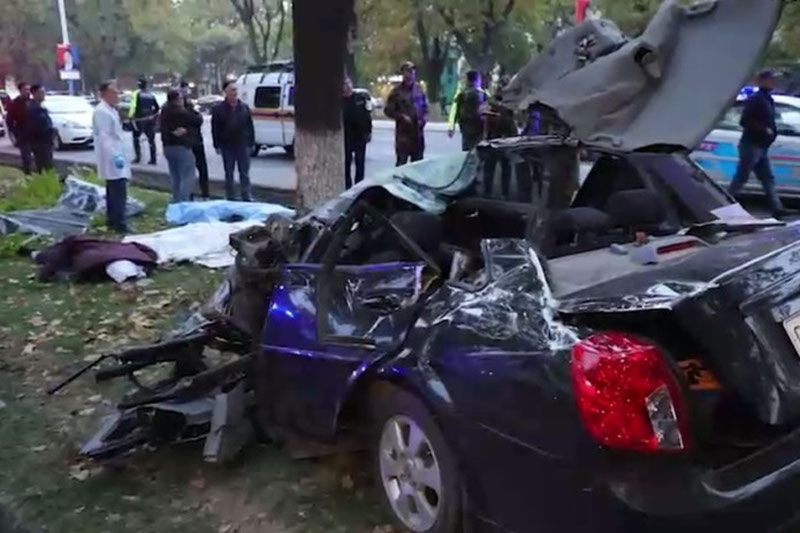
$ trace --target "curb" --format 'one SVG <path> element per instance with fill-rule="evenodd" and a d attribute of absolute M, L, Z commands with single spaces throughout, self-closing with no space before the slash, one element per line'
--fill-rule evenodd
<path fill-rule="evenodd" d="M 133 167 L 131 183 L 144 188 L 164 192 L 170 192 L 171 188 L 169 175 L 161 171 L 142 169 Z M 253 197 L 256 201 L 283 205 L 289 207 L 294 207 L 295 199 L 295 191 L 291 190 L 272 188 L 253 184 L 251 188 Z M 71 169 L 80 168 L 96 169 L 96 165 L 55 159 L 54 165 L 57 172 L 62 175 L 67 175 Z M 21 166 L 20 156 L 0 150 L 0 165 Z M 223 181 L 210 179 L 209 187 L 212 197 L 219 198 L 224 198 L 225 190 Z M 199 189 L 193 191 L 199 195 Z M 4 533 L 1 529 L 0 533 Z"/>

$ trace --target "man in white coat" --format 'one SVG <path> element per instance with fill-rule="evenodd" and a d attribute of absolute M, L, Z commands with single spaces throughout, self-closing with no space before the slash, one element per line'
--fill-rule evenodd
<path fill-rule="evenodd" d="M 124 150 L 123 130 L 116 105 L 119 99 L 119 91 L 114 81 L 109 81 L 101 84 L 99 88 L 100 96 L 100 101 L 95 110 L 93 118 L 93 136 L 97 162 L 98 176 L 106 182 L 106 189 L 107 226 L 114 231 L 121 234 L 128 232 L 126 217 L 127 189 L 127 181 L 131 176 L 130 164 Z"/>

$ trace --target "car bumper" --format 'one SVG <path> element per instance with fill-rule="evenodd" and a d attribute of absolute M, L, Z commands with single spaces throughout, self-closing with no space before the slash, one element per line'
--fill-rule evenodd
<path fill-rule="evenodd" d="M 63 144 L 79 145 L 84 144 L 92 143 L 92 129 L 66 128 L 58 130 L 59 135 Z"/>

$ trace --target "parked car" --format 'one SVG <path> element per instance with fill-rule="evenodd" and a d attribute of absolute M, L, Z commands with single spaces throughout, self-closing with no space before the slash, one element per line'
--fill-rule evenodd
<path fill-rule="evenodd" d="M 224 97 L 220 95 L 216 94 L 211 94 L 209 95 L 205 95 L 200 97 L 196 99 L 196 104 L 200 112 L 204 114 L 209 114 L 214 106 L 223 101 Z"/>
<path fill-rule="evenodd" d="M 180 406 L 212 376 L 224 376 L 225 390 L 247 368 L 248 376 L 233 385 L 251 384 L 258 423 L 268 436 L 301 435 L 328 443 L 354 440 L 372 451 L 377 489 L 399 528 L 420 533 L 455 533 L 463 531 L 568 532 L 733 532 L 796 531 L 800 465 L 800 226 L 754 219 L 685 154 L 711 131 L 719 114 L 750 73 L 775 29 L 781 4 L 778 0 L 737 0 L 693 5 L 665 2 L 642 38 L 627 40 L 608 23 L 566 31 L 515 78 L 503 101 L 512 106 L 537 102 L 554 110 L 576 137 L 546 136 L 490 141 L 475 150 L 392 169 L 367 180 L 304 216 L 274 219 L 233 238 L 241 254 L 235 271 L 217 294 L 215 310 L 246 349 L 257 346 L 252 359 L 221 372 L 197 364 L 195 380 L 182 373 L 163 390 L 148 390 L 128 401 L 116 427 L 106 424 L 91 445 L 100 454 L 141 445 L 156 426 L 143 429 L 157 409 L 169 409 L 173 422 L 189 409 Z M 589 43 L 607 43 L 593 61 L 575 61 L 576 32 Z M 585 181 L 578 183 L 580 146 L 588 146 L 598 155 Z M 487 161 L 506 160 L 512 170 L 507 182 L 483 171 Z M 121 376 L 148 364 L 129 359 L 104 374 Z M 220 339 L 218 330 L 186 336 L 186 345 L 209 342 Z M 197 436 L 173 423 L 160 426 L 174 440 Z M 665 74 L 658 82 L 645 81 L 643 71 Z M 651 46 L 661 55 L 646 59 Z M 257 341 L 240 340 L 244 331 Z"/>
<path fill-rule="evenodd" d="M 778 126 L 778 138 L 770 149 L 770 158 L 779 194 L 786 196 L 800 196 L 800 98 L 794 96 L 774 95 Z M 745 100 L 740 98 L 726 113 L 715 129 L 711 132 L 693 153 L 692 158 L 699 163 L 710 176 L 723 186 L 728 186 L 735 175 L 738 165 L 738 146 L 742 133 L 740 122 Z M 760 182 L 751 178 L 746 187 L 745 192 L 763 193 Z"/>
<path fill-rule="evenodd" d="M 46 97 L 44 104 L 51 116 L 56 131 L 53 140 L 55 150 L 61 150 L 67 146 L 74 145 L 88 145 L 92 143 L 92 119 L 94 110 L 90 103 L 82 96 L 70 96 L 54 95 Z"/>

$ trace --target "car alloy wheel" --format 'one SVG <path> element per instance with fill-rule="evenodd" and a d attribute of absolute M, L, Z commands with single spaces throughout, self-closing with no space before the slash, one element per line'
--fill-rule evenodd
<path fill-rule="evenodd" d="M 53 143 L 53 147 L 55 151 L 61 151 L 63 148 L 63 143 L 58 133 L 57 132 L 54 136 Z"/>
<path fill-rule="evenodd" d="M 439 516 L 443 487 L 441 471 L 437 458 L 430 440 L 421 427 L 408 417 L 401 415 L 397 415 L 387 420 L 384 425 L 380 442 L 379 459 L 380 473 L 386 495 L 395 513 L 405 526 L 415 532 L 425 532 L 433 527 Z"/>

